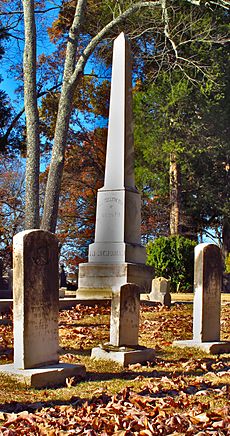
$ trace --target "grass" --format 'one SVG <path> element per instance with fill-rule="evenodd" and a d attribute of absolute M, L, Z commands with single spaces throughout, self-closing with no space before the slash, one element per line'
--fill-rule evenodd
<path fill-rule="evenodd" d="M 64 362 L 85 364 L 87 373 L 84 381 L 68 380 L 68 386 L 61 386 L 43 389 L 35 389 L 26 387 L 5 376 L 1 376 L 0 397 L 0 422 L 4 423 L 5 417 L 4 413 L 19 413 L 25 410 L 32 411 L 73 404 L 82 404 L 95 398 L 102 399 L 109 395 L 115 395 L 126 389 L 130 389 L 144 397 L 148 395 L 160 402 L 165 401 L 168 405 L 167 412 L 173 414 L 186 408 L 212 412 L 217 408 L 224 408 L 229 404 L 230 392 L 229 384 L 230 360 L 229 355 L 211 356 L 199 350 L 188 348 L 184 349 L 173 347 L 172 340 L 192 338 L 192 305 L 188 304 L 175 305 L 169 309 L 165 307 L 151 307 L 142 305 L 140 317 L 139 344 L 155 348 L 156 354 L 153 362 L 148 362 L 144 365 L 136 364 L 123 369 L 119 364 L 111 362 L 92 360 L 89 355 L 92 347 L 109 340 L 109 327 L 110 311 L 109 307 L 87 307 L 83 306 L 60 312 L 59 330 L 60 336 L 60 360 Z M 11 362 L 13 342 L 12 333 L 12 325 L 0 325 L 1 340 L 0 345 L 0 353 L 1 363 Z M 222 338 L 230 341 L 230 304 L 222 306 L 221 322 Z"/>
<path fill-rule="evenodd" d="M 194 294 L 192 293 L 173 293 L 172 295 L 171 293 L 172 301 L 177 302 L 181 301 L 184 302 L 192 302 Z M 230 301 L 230 294 L 228 293 L 221 293 L 221 302 L 224 303 L 229 303 Z"/>

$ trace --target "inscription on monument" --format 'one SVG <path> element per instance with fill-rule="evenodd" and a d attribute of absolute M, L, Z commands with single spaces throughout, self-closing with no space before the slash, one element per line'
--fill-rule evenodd
<path fill-rule="evenodd" d="M 105 203 L 113 202 L 116 203 L 120 205 L 123 205 L 123 203 L 119 198 L 115 197 L 108 197 L 106 198 L 105 196 L 104 200 L 104 204 Z"/>
<path fill-rule="evenodd" d="M 98 252 L 97 253 L 94 249 L 94 251 L 91 251 L 90 254 L 91 257 L 100 256 L 110 257 L 117 256 L 122 256 L 123 253 L 121 251 L 115 250 L 112 251 L 108 250 L 101 250 Z"/>
<path fill-rule="evenodd" d="M 32 259 L 35 264 L 38 265 L 44 266 L 49 264 L 49 250 L 47 246 L 38 246 L 40 247 L 36 247 L 33 254 L 32 255 Z"/>

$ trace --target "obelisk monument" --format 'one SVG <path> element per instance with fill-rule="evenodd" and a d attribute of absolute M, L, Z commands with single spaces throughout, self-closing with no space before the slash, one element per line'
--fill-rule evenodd
<path fill-rule="evenodd" d="M 95 235 L 95 242 L 89 246 L 88 263 L 79 265 L 79 288 L 77 292 L 77 298 L 105 298 L 111 295 L 111 289 L 129 282 L 135 283 L 141 286 L 143 292 L 150 289 L 153 270 L 145 265 L 146 254 L 145 249 L 141 244 L 141 197 L 135 186 L 134 175 L 133 119 L 132 114 L 132 82 L 131 59 L 129 43 L 122 32 L 114 42 L 108 133 L 105 171 L 104 186 L 98 190 L 97 201 Z"/>

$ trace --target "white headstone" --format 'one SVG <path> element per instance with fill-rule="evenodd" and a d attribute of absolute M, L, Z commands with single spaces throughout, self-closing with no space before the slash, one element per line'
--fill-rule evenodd
<path fill-rule="evenodd" d="M 14 238 L 13 276 L 14 304 L 14 363 L 16 367 L 21 369 L 32 368 L 58 362 L 58 327 L 59 305 L 58 261 L 58 242 L 57 238 L 54 234 L 41 230 L 29 230 L 17 234 Z"/>

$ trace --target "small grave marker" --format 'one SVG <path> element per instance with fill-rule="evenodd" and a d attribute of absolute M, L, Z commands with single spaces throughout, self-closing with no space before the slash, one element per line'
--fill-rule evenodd
<path fill-rule="evenodd" d="M 122 286 L 117 290 L 113 290 L 112 294 L 111 309 L 110 332 L 110 342 L 99 347 L 93 348 L 91 357 L 108 360 L 113 360 L 118 362 L 125 366 L 129 364 L 145 362 L 154 358 L 154 350 L 144 347 L 138 345 L 139 318 L 140 306 L 140 287 L 134 284 L 127 284 Z"/>
<path fill-rule="evenodd" d="M 170 280 L 163 277 L 158 277 L 152 280 L 152 289 L 150 294 L 149 295 L 149 300 L 151 301 L 158 302 L 169 307 L 171 306 L 170 284 Z"/>

